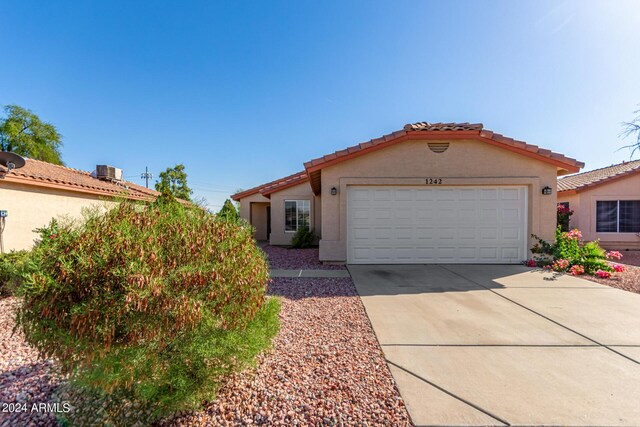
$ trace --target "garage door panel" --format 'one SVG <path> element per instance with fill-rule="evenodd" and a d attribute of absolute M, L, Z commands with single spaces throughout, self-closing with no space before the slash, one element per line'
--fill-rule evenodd
<path fill-rule="evenodd" d="M 412 187 L 347 187 L 348 257 L 351 263 L 509 263 L 519 262 L 526 257 L 526 187 L 444 187 L 434 188 Z"/>

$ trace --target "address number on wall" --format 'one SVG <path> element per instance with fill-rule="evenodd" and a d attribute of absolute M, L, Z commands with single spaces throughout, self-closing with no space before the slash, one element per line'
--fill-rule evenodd
<path fill-rule="evenodd" d="M 437 185 L 442 184 L 442 178 L 426 178 L 426 184 L 429 185 Z"/>

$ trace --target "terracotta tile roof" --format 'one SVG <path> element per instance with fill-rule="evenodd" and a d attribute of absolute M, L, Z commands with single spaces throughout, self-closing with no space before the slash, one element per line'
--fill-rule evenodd
<path fill-rule="evenodd" d="M 346 160 L 371 150 L 409 139 L 426 138 L 449 138 L 467 139 L 476 138 L 502 147 L 536 156 L 541 160 L 551 162 L 570 172 L 576 172 L 585 164 L 576 160 L 540 147 L 510 138 L 483 128 L 483 124 L 479 123 L 474 124 L 466 123 L 437 123 L 420 122 L 412 124 L 408 124 L 404 126 L 403 130 L 397 131 L 324 156 L 305 163 L 305 168 L 310 172 L 337 163 L 343 159 Z"/>
<path fill-rule="evenodd" d="M 640 172 L 640 160 L 625 162 L 607 167 L 564 177 L 558 178 L 558 192 L 563 191 L 580 190 L 607 182 L 615 178 L 619 178 L 633 173 Z"/>
<path fill-rule="evenodd" d="M 420 122 L 412 124 L 408 124 L 404 126 L 404 130 L 411 131 L 456 131 L 479 130 L 483 130 L 483 124 L 481 123 L 471 124 L 467 122 L 461 123 L 437 123 Z"/>
<path fill-rule="evenodd" d="M 158 196 L 160 192 L 126 181 L 115 182 L 100 180 L 91 176 L 89 172 L 31 159 L 27 159 L 24 168 L 15 169 L 8 173 L 5 167 L 0 166 L 0 183 L 4 181 L 36 186 L 53 188 L 91 194 L 109 196 L 122 196 L 132 199 L 148 199 Z"/>
<path fill-rule="evenodd" d="M 260 193 L 266 197 L 268 197 L 271 193 L 285 189 L 299 184 L 308 181 L 308 176 L 305 170 L 297 173 L 280 179 L 271 183 L 260 190 Z"/>
<path fill-rule="evenodd" d="M 242 191 L 231 196 L 232 199 L 236 201 L 254 194 L 260 193 L 266 196 L 274 192 L 306 181 L 308 178 L 306 171 L 302 171 L 255 187 Z"/>

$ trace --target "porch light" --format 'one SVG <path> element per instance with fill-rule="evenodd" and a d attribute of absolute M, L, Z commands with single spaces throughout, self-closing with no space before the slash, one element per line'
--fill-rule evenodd
<path fill-rule="evenodd" d="M 552 194 L 552 190 L 549 186 L 545 186 L 542 190 L 542 194 L 545 195 L 550 195 Z"/>
<path fill-rule="evenodd" d="M 332 187 L 330 191 L 331 195 L 333 196 L 337 195 L 337 189 L 336 187 Z"/>

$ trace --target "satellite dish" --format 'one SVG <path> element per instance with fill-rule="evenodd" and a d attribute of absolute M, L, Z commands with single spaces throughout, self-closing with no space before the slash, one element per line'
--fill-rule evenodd
<path fill-rule="evenodd" d="M 6 167 L 10 171 L 14 169 L 22 168 L 26 163 L 24 158 L 14 153 L 10 152 L 6 152 L 2 151 L 0 154 L 0 164 Z"/>

